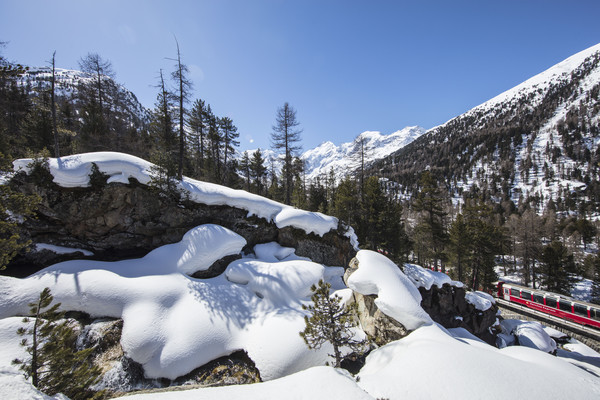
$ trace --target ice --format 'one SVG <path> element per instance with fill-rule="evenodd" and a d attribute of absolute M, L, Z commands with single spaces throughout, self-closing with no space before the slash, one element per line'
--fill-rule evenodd
<path fill-rule="evenodd" d="M 383 313 L 404 325 L 407 329 L 412 330 L 424 325 L 432 323 L 431 317 L 419 306 L 422 298 L 418 290 L 400 269 L 393 262 L 383 255 L 369 250 L 360 250 L 356 256 L 359 262 L 358 270 L 351 274 L 348 280 L 348 286 L 355 291 L 364 295 L 377 295 L 375 303 Z"/>

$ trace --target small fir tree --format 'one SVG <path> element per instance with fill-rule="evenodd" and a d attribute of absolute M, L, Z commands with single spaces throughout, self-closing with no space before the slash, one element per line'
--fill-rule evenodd
<path fill-rule="evenodd" d="M 13 359 L 13 364 L 19 365 L 27 378 L 31 377 L 33 385 L 48 395 L 62 393 L 73 400 L 86 399 L 98 399 L 104 397 L 104 391 L 96 392 L 89 388 L 100 380 L 101 374 L 100 368 L 92 364 L 90 358 L 93 348 L 76 351 L 76 345 L 77 335 L 70 323 L 64 316 L 64 312 L 59 312 L 60 302 L 52 305 L 53 299 L 49 288 L 45 288 L 41 293 L 37 301 L 29 304 L 31 318 L 27 317 L 23 319 L 24 323 L 28 324 L 28 328 L 22 327 L 16 331 L 19 336 L 31 336 L 31 343 L 27 337 L 22 339 L 21 344 L 31 356 L 30 360 Z M 32 318 L 33 325 L 29 324 Z"/>
<path fill-rule="evenodd" d="M 305 316 L 305 330 L 299 333 L 310 349 L 320 349 L 325 342 L 332 343 L 334 354 L 328 354 L 335 358 L 335 367 L 339 369 L 343 357 L 342 352 L 344 348 L 348 348 L 353 352 L 363 354 L 368 345 L 367 340 L 355 340 L 353 328 L 357 326 L 355 316 L 357 309 L 356 302 L 349 305 L 342 304 L 342 299 L 337 295 L 330 296 L 330 284 L 320 280 L 318 284 L 311 287 L 313 305 L 303 305 L 303 309 L 308 311 L 310 315 Z"/>

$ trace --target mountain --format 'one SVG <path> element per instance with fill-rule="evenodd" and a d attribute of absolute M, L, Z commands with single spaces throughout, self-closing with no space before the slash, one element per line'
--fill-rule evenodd
<path fill-rule="evenodd" d="M 362 141 L 365 151 L 365 160 L 366 164 L 382 158 L 400 149 L 413 141 L 425 133 L 425 129 L 414 125 L 395 132 L 388 135 L 384 135 L 379 132 L 371 131 L 367 131 L 360 134 L 351 142 L 344 143 L 337 146 L 330 141 L 324 142 L 315 148 L 304 152 L 300 157 L 305 161 L 306 171 L 306 177 L 309 179 L 314 179 L 318 177 L 327 175 L 332 168 L 337 178 L 340 178 L 356 169 L 359 163 L 359 156 Z"/>
<path fill-rule="evenodd" d="M 480 192 L 498 201 L 529 202 L 540 208 L 552 205 L 563 211 L 572 210 L 599 212 L 600 188 L 598 181 L 600 154 L 600 44 L 574 55 L 517 86 L 427 132 L 413 142 L 374 164 L 372 174 L 376 171 L 398 184 L 405 195 L 414 194 L 421 171 L 428 169 L 457 198 L 468 192 Z"/>
<path fill-rule="evenodd" d="M 55 72 L 56 88 L 57 96 L 72 99 L 78 99 L 80 85 L 87 84 L 96 82 L 94 77 L 88 73 L 76 70 L 56 68 Z M 135 94 L 113 80 L 112 78 L 104 76 L 104 81 L 110 84 L 108 104 L 117 103 L 119 107 L 126 109 L 140 120 L 143 120 L 148 117 L 149 111 L 140 103 Z M 19 84 L 29 88 L 28 92 L 34 94 L 41 93 L 43 89 L 50 89 L 52 71 L 50 67 L 33 67 L 20 77 Z"/>
<path fill-rule="evenodd" d="M 330 141 L 323 142 L 318 146 L 301 154 L 300 158 L 305 161 L 306 179 L 313 180 L 319 177 L 327 176 L 332 168 L 337 179 L 342 179 L 344 175 L 352 173 L 359 165 L 360 144 L 362 141 L 364 148 L 365 164 L 368 165 L 375 161 L 383 158 L 407 145 L 426 132 L 423 127 L 413 126 L 385 135 L 375 131 L 366 131 L 360 134 L 352 141 L 336 145 Z M 269 170 L 272 162 L 277 172 L 281 170 L 281 165 L 277 153 L 269 149 L 261 149 L 262 155 L 267 160 L 266 164 Z M 252 154 L 255 150 L 249 150 L 248 154 Z"/>

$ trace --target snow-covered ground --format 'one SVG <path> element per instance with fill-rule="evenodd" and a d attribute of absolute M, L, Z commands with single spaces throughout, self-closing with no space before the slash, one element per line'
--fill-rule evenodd
<path fill-rule="evenodd" d="M 378 295 L 377 304 L 383 312 L 415 330 L 409 336 L 372 351 L 357 378 L 323 365 L 328 359 L 328 349 L 313 351 L 307 349 L 298 334 L 304 327 L 302 305 L 309 300 L 311 284 L 325 278 L 346 298 L 341 268 L 326 267 L 295 256 L 294 252 L 274 243 L 256 246 L 254 256 L 247 256 L 230 264 L 224 274 L 216 278 L 202 280 L 189 278 L 190 266 L 201 268 L 216 257 L 240 251 L 244 241 L 224 228 L 206 224 L 190 232 L 182 242 L 161 247 L 141 259 L 116 262 L 72 261 L 56 264 L 26 279 L 0 278 L 0 398 L 10 398 L 15 390 L 29 398 L 46 398 L 34 391 L 10 362 L 13 358 L 25 356 L 15 333 L 28 302 L 32 301 L 43 287 L 50 287 L 56 299 L 67 308 L 88 312 L 93 316 L 121 317 L 124 321 L 122 345 L 127 354 L 142 364 L 148 377 L 164 376 L 173 378 L 213 359 L 245 348 L 267 382 L 262 384 L 138 395 L 133 398 L 163 399 L 212 398 L 280 398 L 305 399 L 326 398 L 369 399 L 434 398 L 445 396 L 468 399 L 501 399 L 511 392 L 523 397 L 595 399 L 600 395 L 600 355 L 575 342 L 557 358 L 536 349 L 521 347 L 496 348 L 489 346 L 462 329 L 447 330 L 435 324 L 419 306 L 420 296 L 416 286 L 395 264 L 379 253 L 364 250 L 358 253 L 359 269 L 351 275 L 349 286 L 360 293 Z M 524 328 L 520 337 L 531 337 Z M 209 256 L 206 248 L 212 248 L 216 253 Z"/>
<path fill-rule="evenodd" d="M 142 365 L 147 377 L 176 378 L 218 357 L 245 349 L 267 383 L 252 385 L 137 395 L 133 398 L 166 399 L 210 398 L 373 399 L 425 399 L 445 397 L 468 399 L 504 399 L 509 394 L 525 398 L 561 398 L 600 399 L 600 355 L 574 341 L 558 352 L 558 358 L 546 353 L 547 336 L 538 327 L 526 326 L 505 332 L 507 342 L 529 341 L 537 346 L 508 346 L 500 350 L 490 346 L 461 329 L 447 330 L 434 323 L 420 306 L 419 286 L 459 284 L 444 275 L 411 265 L 406 274 L 379 252 L 358 251 L 359 268 L 350 277 L 347 288 L 342 280 L 343 268 L 325 266 L 295 255 L 294 251 L 272 242 L 256 246 L 253 253 L 231 263 L 222 275 L 208 279 L 195 279 L 190 276 L 196 271 L 208 268 L 214 261 L 228 255 L 239 254 L 246 243 L 241 236 L 219 225 L 201 225 L 189 231 L 180 242 L 159 247 L 142 258 L 111 262 L 76 260 L 55 264 L 25 279 L 0 277 L 0 399 L 24 398 L 49 399 L 33 388 L 10 361 L 15 358 L 26 358 L 16 330 L 22 323 L 18 316 L 28 313 L 27 304 L 35 300 L 43 288 L 48 287 L 64 309 L 83 311 L 94 317 L 123 318 L 122 347 L 128 356 Z M 377 296 L 375 302 L 381 311 L 414 331 L 404 338 L 376 349 L 366 358 L 366 364 L 356 377 L 323 365 L 330 360 L 331 349 L 309 350 L 299 335 L 304 326 L 305 312 L 301 307 L 310 301 L 310 287 L 321 279 L 330 282 L 335 293 L 348 300 L 352 298 L 352 291 Z M 185 179 L 182 184 L 197 200 L 240 204 L 251 214 L 300 227 L 310 224 L 321 224 L 320 233 L 336 227 L 338 221 L 322 215 L 295 210 L 259 197 Z M 51 170 L 58 184 L 86 185 L 92 161 L 115 182 L 125 182 L 132 176 L 143 182 L 148 176 L 146 162 L 108 153 L 94 153 L 50 162 Z M 491 300 L 485 294 L 473 293 L 470 302 L 484 309 Z"/>

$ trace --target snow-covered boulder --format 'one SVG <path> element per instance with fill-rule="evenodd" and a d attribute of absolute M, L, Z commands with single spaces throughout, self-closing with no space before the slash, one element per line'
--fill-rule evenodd
<path fill-rule="evenodd" d="M 108 261 L 141 256 L 158 247 L 180 241 L 185 233 L 196 226 L 212 222 L 233 231 L 245 239 L 249 250 L 257 244 L 275 241 L 286 247 L 293 247 L 297 254 L 326 265 L 346 266 L 355 253 L 355 235 L 338 232 L 338 220 L 331 216 L 297 209 L 251 193 L 205 182 L 185 178 L 178 184 L 184 196 L 179 200 L 163 195 L 149 186 L 152 164 L 133 156 L 110 152 L 99 152 L 49 159 L 49 176 L 41 185 L 34 176 L 26 175 L 30 170 L 30 159 L 15 160 L 15 169 L 22 172 L 14 182 L 16 189 L 24 193 L 36 193 L 43 198 L 35 219 L 25 221 L 24 227 L 39 251 L 31 251 L 14 260 L 13 265 L 37 266 L 37 270 L 60 261 L 82 258 L 75 249 L 94 259 Z M 93 186 L 89 184 L 93 164 L 109 178 L 103 184 L 101 176 Z"/>

